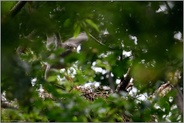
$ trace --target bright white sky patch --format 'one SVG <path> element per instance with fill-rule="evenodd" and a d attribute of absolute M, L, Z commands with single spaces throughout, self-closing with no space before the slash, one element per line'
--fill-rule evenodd
<path fill-rule="evenodd" d="M 105 90 L 109 90 L 112 89 L 108 86 L 103 86 L 103 89 Z"/>
<path fill-rule="evenodd" d="M 80 44 L 77 48 L 77 53 L 79 53 L 81 49 L 81 45 Z"/>
<path fill-rule="evenodd" d="M 100 86 L 100 83 L 98 82 L 89 82 L 80 87 L 88 88 L 87 87 L 95 86 L 94 87 L 96 88 Z"/>
<path fill-rule="evenodd" d="M 108 35 L 109 33 L 107 29 L 106 28 L 103 32 L 104 35 Z"/>
<path fill-rule="evenodd" d="M 147 93 L 145 93 L 137 95 L 138 90 L 136 89 L 138 88 L 133 87 L 132 88 L 129 93 L 130 95 L 134 97 L 136 94 L 136 98 L 139 100 L 143 100 L 141 101 L 147 100 L 148 96 Z"/>
<path fill-rule="evenodd" d="M 44 90 L 42 84 L 40 84 L 40 88 L 37 90 L 41 93 L 45 91 Z"/>
<path fill-rule="evenodd" d="M 174 7 L 174 3 L 171 1 L 169 1 L 167 2 L 170 8 L 172 9 Z"/>
<path fill-rule="evenodd" d="M 32 86 L 34 86 L 37 80 L 37 78 L 33 78 L 31 81 Z"/>
<path fill-rule="evenodd" d="M 93 62 L 91 68 L 96 72 L 97 72 L 104 74 L 108 72 L 100 67 L 98 67 L 94 66 L 96 65 L 96 62 Z"/>
<path fill-rule="evenodd" d="M 132 40 L 134 40 L 134 44 L 137 45 L 137 41 L 138 41 L 136 36 L 129 35 L 129 38 Z"/>
<path fill-rule="evenodd" d="M 180 40 L 182 40 L 182 33 L 180 32 L 178 32 L 174 34 L 174 38 Z"/>
<path fill-rule="evenodd" d="M 160 5 L 160 7 L 157 11 L 156 9 L 156 13 L 163 12 L 166 14 L 168 13 L 168 9 L 166 5 L 167 4 Z M 169 7 L 172 9 L 174 7 L 174 3 L 170 1 L 168 2 L 167 2 Z"/>
<path fill-rule="evenodd" d="M 164 5 L 160 5 L 160 8 L 155 12 L 157 13 L 162 12 L 166 12 L 167 10 L 167 8 L 165 4 Z"/>
<path fill-rule="evenodd" d="M 95 66 L 96 65 L 96 61 L 95 60 L 92 64 L 92 66 Z"/>
<path fill-rule="evenodd" d="M 99 72 L 103 74 L 105 74 L 107 71 L 99 67 L 96 67 L 92 66 L 92 68 L 95 72 Z"/>
<path fill-rule="evenodd" d="M 116 84 L 118 84 L 122 81 L 120 79 L 116 79 Z"/>
<path fill-rule="evenodd" d="M 99 56 L 99 58 L 104 58 L 113 53 L 109 51 L 105 54 L 106 53 L 101 53 Z"/>
<path fill-rule="evenodd" d="M 171 110 L 176 109 L 177 109 L 177 106 L 175 105 L 174 104 L 171 108 Z"/>
<path fill-rule="evenodd" d="M 123 55 L 127 56 L 128 57 L 132 55 L 132 51 L 127 51 L 123 50 Z"/>
<path fill-rule="evenodd" d="M 156 102 L 154 105 L 154 108 L 159 109 L 160 107 Z"/>
<path fill-rule="evenodd" d="M 138 90 L 134 87 L 132 87 L 132 90 L 128 93 L 132 96 L 136 95 L 137 91 Z"/>
<path fill-rule="evenodd" d="M 138 97 L 138 99 L 144 101 L 142 100 L 147 100 L 147 94 L 145 92 L 144 94 L 138 95 L 137 99 Z"/>

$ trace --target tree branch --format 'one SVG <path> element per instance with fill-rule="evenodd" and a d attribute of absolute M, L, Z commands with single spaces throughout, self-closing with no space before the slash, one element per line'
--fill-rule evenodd
<path fill-rule="evenodd" d="M 181 114 L 183 114 L 183 95 L 178 85 L 175 87 L 174 88 L 177 92 L 175 99 L 176 103 L 177 106 Z"/>
<path fill-rule="evenodd" d="M 109 75 L 108 79 L 110 86 L 111 90 L 112 88 L 113 94 L 115 92 L 115 88 L 112 76 L 111 77 L 111 72 L 108 72 L 108 77 Z"/>
<path fill-rule="evenodd" d="M 125 78 L 124 75 L 121 79 L 121 82 L 119 84 L 116 89 L 116 92 L 124 91 L 127 92 L 127 90 L 126 90 L 131 78 L 130 73 L 130 67 L 127 72 Z"/>
<path fill-rule="evenodd" d="M 93 39 L 99 44 L 105 46 L 105 44 L 104 44 L 98 40 L 93 36 L 90 34 L 88 35 Z"/>
<path fill-rule="evenodd" d="M 11 9 L 10 14 L 13 18 L 21 9 L 26 3 L 28 1 L 20 1 L 18 2 L 17 2 L 15 6 Z"/>
<path fill-rule="evenodd" d="M 164 2 L 166 5 L 168 9 L 169 14 L 173 14 L 170 12 L 172 11 L 167 1 L 164 1 Z"/>

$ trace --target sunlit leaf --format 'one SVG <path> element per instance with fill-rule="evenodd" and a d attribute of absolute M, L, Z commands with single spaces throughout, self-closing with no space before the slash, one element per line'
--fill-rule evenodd
<path fill-rule="evenodd" d="M 69 18 L 65 20 L 63 25 L 65 26 L 63 27 L 68 27 L 71 23 L 71 22 L 70 18 Z"/>
<path fill-rule="evenodd" d="M 47 80 L 47 81 L 52 82 L 56 81 L 57 79 L 57 77 L 55 76 L 49 76 Z"/>
<path fill-rule="evenodd" d="M 9 13 L 13 6 L 15 5 L 16 1 L 10 1 L 12 2 L 8 1 L 2 1 L 1 4 L 1 11 L 4 15 L 4 13 Z"/>
<path fill-rule="evenodd" d="M 168 94 L 162 97 L 158 97 L 155 93 L 160 86 L 168 81 L 172 84 L 176 84 L 183 91 L 183 60 L 183 44 L 182 40 L 176 40 L 176 33 L 178 38 L 182 39 L 183 25 L 183 1 L 165 2 L 128 2 L 124 1 L 102 2 L 68 2 L 54 1 L 50 2 L 42 1 L 38 2 L 34 1 L 27 1 L 25 5 L 21 8 L 16 9 L 18 13 L 14 17 L 10 17 L 9 13 L 17 2 L 1 1 L 2 23 L 1 22 L 2 66 L 2 76 L 1 87 L 2 91 L 1 98 L 2 121 L 7 122 L 15 121 L 20 122 L 101 122 L 168 122 L 183 122 L 182 114 L 182 110 L 178 108 L 175 98 L 177 93 L 173 90 L 169 90 Z M 81 32 L 85 32 L 89 38 L 88 41 L 83 41 L 83 37 L 75 43 L 75 39 Z M 50 50 L 47 49 L 47 34 L 57 34 L 53 37 Z M 67 48 L 64 48 L 62 43 L 70 39 L 71 42 L 66 42 Z M 116 88 L 126 86 L 126 88 L 119 91 Z M 71 47 L 76 43 L 80 43 L 77 48 Z M 8 107 L 4 104 L 10 104 L 17 107 Z M 127 70 L 130 69 L 130 74 L 126 77 Z M 44 78 L 47 69 L 47 79 Z M 162 9 L 164 5 L 168 9 Z M 65 52 L 67 55 L 60 55 Z M 127 87 L 125 82 L 129 82 Z M 91 39 L 92 35 L 95 38 Z M 97 43 L 98 41 L 104 44 Z"/>
<path fill-rule="evenodd" d="M 79 24 L 77 23 L 75 23 L 74 26 L 74 36 L 75 38 L 79 35 L 81 28 Z"/>
<path fill-rule="evenodd" d="M 85 20 L 85 21 L 98 32 L 99 32 L 99 28 L 98 27 L 92 20 L 88 19 Z"/>

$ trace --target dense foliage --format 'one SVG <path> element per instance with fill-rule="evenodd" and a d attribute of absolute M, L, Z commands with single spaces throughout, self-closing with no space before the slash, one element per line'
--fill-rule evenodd
<path fill-rule="evenodd" d="M 4 108 L 2 102 L 1 121 L 43 121 L 41 122 L 56 121 L 60 122 L 69 121 L 87 122 L 91 121 L 96 122 L 101 121 L 105 122 L 126 121 L 162 121 L 183 122 L 183 109 L 178 105 L 183 101 L 182 97 L 178 97 L 178 93 L 183 93 L 183 41 L 182 37 L 183 29 L 183 2 L 110 2 L 66 2 L 62 1 L 52 2 L 25 2 L 19 9 L 15 9 L 18 2 L 9 2 L 3 1 L 1 4 L 1 55 L 1 94 L 1 99 L 11 104 L 11 107 L 5 106 Z M 51 53 L 58 55 L 67 49 L 61 48 L 49 50 L 46 48 L 47 38 L 46 33 L 52 34 L 56 32 L 60 34 L 63 42 L 73 36 L 77 37 L 81 32 L 85 32 L 89 36 L 89 40 L 84 42 L 72 53 L 61 59 L 58 58 L 53 61 L 48 58 Z M 46 80 L 44 79 L 45 67 L 45 62 L 53 64 L 62 59 L 63 69 L 53 71 Z M 127 75 L 129 77 L 128 81 L 130 88 L 122 90 L 116 90 L 121 82 L 126 80 Z M 81 89 L 87 83 L 99 83 L 101 87 L 95 88 L 95 85 Z M 90 91 L 93 98 L 85 96 Z M 107 92 L 104 88 L 110 87 L 112 89 Z M 40 90 L 45 92 L 45 95 L 40 95 Z M 94 38 L 90 37 L 91 34 Z"/>

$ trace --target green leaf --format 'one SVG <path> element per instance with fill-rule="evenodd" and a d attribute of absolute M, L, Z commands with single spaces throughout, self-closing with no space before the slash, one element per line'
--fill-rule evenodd
<path fill-rule="evenodd" d="M 1 7 L 2 14 L 3 13 L 8 13 L 16 3 L 15 1 L 10 1 L 12 2 L 8 1 L 2 1 L 1 4 L 2 9 Z"/>
<path fill-rule="evenodd" d="M 57 76 L 49 76 L 47 80 L 47 81 L 52 82 L 53 82 L 57 80 Z"/>
<path fill-rule="evenodd" d="M 75 38 L 79 35 L 81 28 L 79 24 L 77 23 L 75 23 L 74 26 L 74 36 Z"/>
<path fill-rule="evenodd" d="M 98 32 L 99 32 L 99 28 L 98 27 L 92 20 L 88 19 L 85 20 L 85 21 Z"/>
<path fill-rule="evenodd" d="M 63 27 L 68 27 L 71 23 L 71 19 L 69 18 L 65 20 L 63 25 L 65 26 Z"/>

